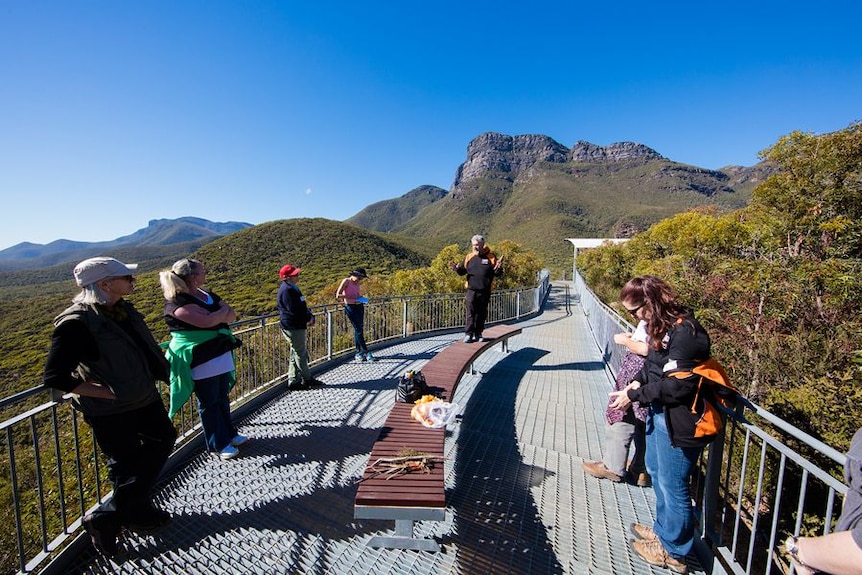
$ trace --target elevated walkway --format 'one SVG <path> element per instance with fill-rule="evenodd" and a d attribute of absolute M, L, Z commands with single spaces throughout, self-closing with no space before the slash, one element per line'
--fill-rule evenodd
<path fill-rule="evenodd" d="M 477 374 L 464 376 L 454 398 L 464 414 L 446 438 L 448 506 L 446 521 L 419 522 L 416 529 L 439 541 L 444 551 L 437 553 L 370 548 L 365 545 L 372 536 L 391 532 L 391 522 L 353 519 L 353 498 L 370 449 L 394 399 L 397 376 L 407 369 L 419 369 L 432 355 L 459 337 L 460 333 L 406 342 L 378 351 L 379 363 L 346 363 L 317 376 L 329 385 L 323 388 L 286 393 L 262 403 L 239 421 L 240 432 L 252 438 L 237 459 L 224 462 L 199 452 L 165 478 L 158 488 L 157 503 L 175 517 L 168 527 L 152 535 L 127 534 L 123 540 L 126 551 L 109 562 L 87 547 L 62 567 L 65 573 L 102 573 L 217 574 L 221 573 L 338 574 L 624 574 L 669 573 L 649 566 L 630 552 L 628 526 L 632 522 L 653 523 L 653 490 L 596 479 L 583 473 L 581 461 L 600 458 L 604 434 L 604 413 L 610 381 L 582 314 L 563 284 L 555 284 L 543 314 L 520 324 L 524 332 L 510 341 L 510 354 L 492 348 L 476 361 Z M 690 558 L 692 572 L 705 572 L 696 559 Z"/>

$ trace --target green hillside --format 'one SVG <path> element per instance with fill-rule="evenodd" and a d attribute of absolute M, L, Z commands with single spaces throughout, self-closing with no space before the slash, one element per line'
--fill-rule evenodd
<path fill-rule="evenodd" d="M 142 263 L 135 292 L 129 298 L 146 317 L 149 325 L 160 339 L 166 333 L 161 316 L 164 300 L 158 281 L 158 270 L 167 268 L 178 258 L 189 256 L 201 259 L 209 269 L 209 287 L 218 293 L 237 310 L 241 318 L 274 312 L 279 268 L 286 263 L 303 267 L 300 285 L 311 303 L 331 303 L 335 288 L 331 286 L 356 266 L 364 266 L 371 276 L 387 275 L 401 269 L 412 269 L 427 265 L 431 259 L 426 253 L 413 250 L 402 240 L 339 222 L 323 219 L 296 219 L 270 222 L 239 231 L 211 242 L 192 252 L 178 253 L 168 246 L 159 256 L 157 248 L 149 248 L 147 264 L 122 250 L 111 254 L 129 263 Z M 5 336 L 0 343 L 0 377 L 7 383 L 6 392 L 10 394 L 38 383 L 49 344 L 53 318 L 68 305 L 77 291 L 71 276 L 71 264 L 49 269 L 5 274 L 5 283 L 0 289 L 0 327 Z M 325 294 L 314 296 L 326 287 Z"/>
<path fill-rule="evenodd" d="M 662 159 L 645 162 L 586 163 L 580 162 L 538 162 L 526 173 L 514 178 L 508 173 L 490 171 L 461 185 L 459 190 L 424 208 L 411 220 L 393 230 L 396 234 L 417 237 L 432 237 L 440 243 L 463 243 L 475 233 L 484 233 L 491 242 L 509 239 L 538 254 L 555 273 L 571 266 L 571 246 L 565 239 L 571 237 L 629 237 L 670 216 L 700 206 L 716 205 L 721 209 L 734 209 L 747 205 L 757 179 L 735 180 L 725 173 L 688 166 Z"/>

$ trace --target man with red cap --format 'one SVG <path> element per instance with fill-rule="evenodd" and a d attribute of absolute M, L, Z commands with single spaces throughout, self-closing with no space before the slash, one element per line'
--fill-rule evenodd
<path fill-rule="evenodd" d="M 297 285 L 301 268 L 290 265 L 284 265 L 280 271 L 280 278 L 282 282 L 277 294 L 277 305 L 280 315 L 280 325 L 282 333 L 290 345 L 290 361 L 288 373 L 288 388 L 294 390 L 306 389 L 324 384 L 312 377 L 308 365 L 308 355 L 306 341 L 308 326 L 315 325 L 315 318 L 308 308 L 305 298 Z"/>

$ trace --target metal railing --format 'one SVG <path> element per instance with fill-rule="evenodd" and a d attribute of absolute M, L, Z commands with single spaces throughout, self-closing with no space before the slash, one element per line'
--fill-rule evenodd
<path fill-rule="evenodd" d="M 746 574 L 788 573 L 792 570 L 780 548 L 787 535 L 821 535 L 830 533 L 839 513 L 836 495 L 846 495 L 847 488 L 841 478 L 841 469 L 846 456 L 755 404 L 745 401 L 729 421 L 722 435 L 705 450 L 698 473 L 692 478 L 691 492 L 700 518 L 702 534 L 725 569 L 733 573 Z M 613 335 L 623 330 L 631 331 L 633 326 L 595 296 L 577 272 L 574 278 L 574 291 L 608 367 L 614 375 L 627 349 L 614 343 Z"/>
<path fill-rule="evenodd" d="M 0 454 L 5 463 L 5 474 L 0 476 L 0 517 L 4 526 L 0 533 L 0 572 L 36 573 L 78 535 L 83 516 L 109 496 L 111 488 L 89 427 L 83 424 L 81 415 L 70 406 L 69 395 L 52 397 L 49 390 L 34 383 L 33 387 L 0 401 L 4 421 L 0 425 L 5 441 Z M 366 305 L 365 336 L 371 347 L 421 334 L 459 329 L 464 325 L 464 293 L 376 298 Z M 232 407 L 246 403 L 284 381 L 289 366 L 289 347 L 281 333 L 277 313 L 234 323 L 231 327 L 244 344 L 236 352 L 237 383 L 231 391 Z M 353 354 L 353 330 L 340 305 L 329 305 L 312 308 L 317 321 L 308 330 L 309 363 L 316 366 Z M 536 287 L 492 292 L 487 323 L 518 320 L 538 313 L 550 287 L 548 272 L 544 270 Z M 200 426 L 194 401 L 189 401 L 173 419 L 179 434 L 172 460 L 183 459 L 177 452 L 199 436 Z"/>

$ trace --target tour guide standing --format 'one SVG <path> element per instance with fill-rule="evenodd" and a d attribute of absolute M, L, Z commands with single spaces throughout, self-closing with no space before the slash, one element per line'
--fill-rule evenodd
<path fill-rule="evenodd" d="M 282 333 L 290 345 L 290 361 L 288 373 L 288 388 L 298 390 L 323 385 L 323 382 L 313 378 L 308 367 L 308 356 L 306 340 L 307 334 L 307 327 L 315 324 L 315 318 L 308 308 L 305 298 L 296 284 L 302 269 L 291 265 L 284 265 L 280 271 L 280 278 L 282 282 L 277 293 L 277 305 L 280 315 L 280 325 Z"/>
<path fill-rule="evenodd" d="M 471 238 L 472 250 L 460 264 L 450 263 L 450 267 L 460 275 L 466 275 L 466 321 L 464 343 L 483 340 L 482 334 L 487 316 L 487 310 L 491 293 L 493 278 L 502 275 L 502 269 L 503 255 L 498 259 L 485 244 L 485 237 L 477 234 Z"/>
<path fill-rule="evenodd" d="M 110 257 L 96 257 L 81 262 L 74 268 L 74 277 L 81 291 L 73 300 L 73 305 L 57 316 L 43 378 L 44 386 L 74 394 L 73 403 L 91 427 L 96 441 L 107 458 L 108 475 L 113 487 L 113 496 L 82 520 L 94 546 L 104 555 L 113 556 L 118 552 L 117 537 L 122 527 L 146 531 L 158 528 L 170 521 L 170 515 L 152 505 L 150 491 L 173 448 L 177 434 L 156 388 L 156 381 L 168 381 L 168 364 L 139 312 L 123 298 L 133 292 L 137 264 L 125 264 Z"/>

